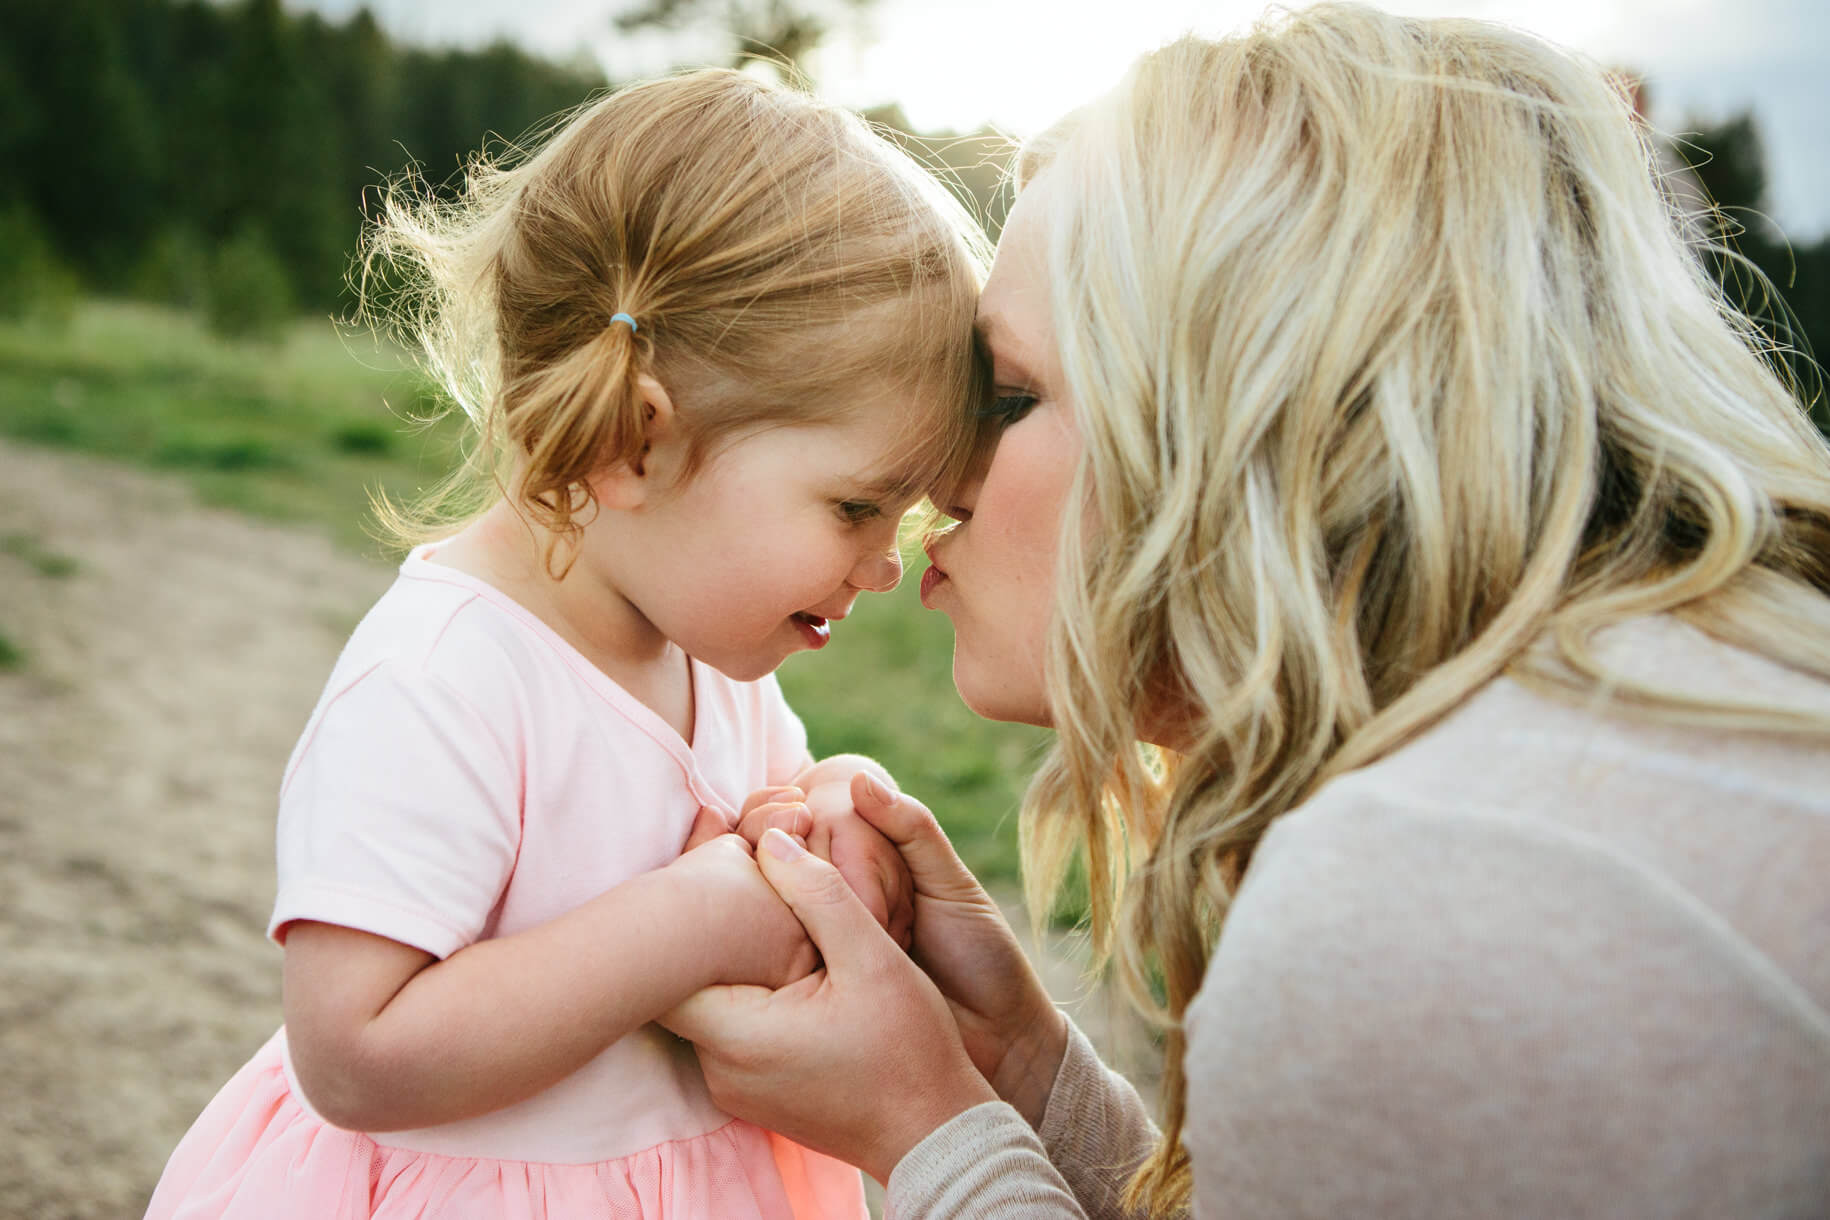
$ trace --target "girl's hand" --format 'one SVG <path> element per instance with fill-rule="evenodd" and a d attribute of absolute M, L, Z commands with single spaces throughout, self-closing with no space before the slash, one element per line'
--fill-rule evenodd
<path fill-rule="evenodd" d="M 862 772 L 852 769 L 840 779 L 825 780 L 805 791 L 798 787 L 760 789 L 745 802 L 737 831 L 754 847 L 769 828 L 780 829 L 801 841 L 812 853 L 834 865 L 873 916 L 902 949 L 910 947 L 914 914 L 912 877 L 901 853 L 891 841 L 857 814 L 851 794 L 852 778 Z"/>
<path fill-rule="evenodd" d="M 761 874 L 749 843 L 735 833 L 709 834 L 708 816 L 702 812 L 688 840 L 687 850 L 665 868 L 678 884 L 696 889 L 708 917 L 708 935 L 716 939 L 711 951 L 717 955 L 717 977 L 721 983 L 781 987 L 807 976 L 817 964 L 817 953 L 796 916 Z"/>
<path fill-rule="evenodd" d="M 758 857 L 765 875 L 792 907 L 823 955 L 826 968 L 775 992 L 757 987 L 716 987 L 703 991 L 662 1019 L 664 1025 L 695 1042 L 712 1097 L 721 1107 L 806 1145 L 862 1167 L 881 1183 L 912 1146 L 953 1116 L 996 1095 L 968 1057 L 946 999 L 876 923 L 838 872 L 779 830 L 764 835 Z"/>

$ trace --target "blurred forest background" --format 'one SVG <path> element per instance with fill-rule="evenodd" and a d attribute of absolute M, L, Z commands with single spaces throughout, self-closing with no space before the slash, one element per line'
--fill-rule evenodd
<path fill-rule="evenodd" d="M 0 154 L 10 171 L 0 186 L 8 309 L 14 314 L 66 311 L 80 290 L 200 309 L 227 335 L 270 331 L 300 310 L 322 314 L 344 306 L 344 277 L 364 202 L 379 182 L 411 165 L 434 185 L 455 185 L 464 159 L 487 140 L 497 152 L 613 83 L 592 65 L 544 62 L 505 42 L 477 50 L 432 49 L 394 44 L 367 10 L 340 24 L 266 0 L 224 4 L 191 0 L 10 0 L 0 20 Z M 870 114 L 919 148 L 994 229 L 1001 218 L 999 140 L 912 134 L 894 109 Z M 821 25 L 779 0 L 725 6 L 747 32 L 735 44 L 768 49 L 785 65 L 817 41 Z M 679 22 L 690 0 L 654 0 L 618 21 L 622 27 Z"/>
<path fill-rule="evenodd" d="M 8 0 L 0 22 L 0 334 L 0 433 L 33 443 L 73 448 L 183 473 L 209 502 L 324 525 L 354 546 L 376 553 L 361 525 L 370 488 L 407 491 L 432 479 L 450 458 L 451 427 L 414 430 L 405 421 L 433 404 L 408 367 L 384 347 L 336 333 L 326 320 L 351 311 L 346 277 L 364 214 L 380 183 L 410 167 L 444 190 L 459 181 L 464 160 L 486 141 L 498 151 L 612 83 L 590 64 L 545 62 L 507 43 L 462 50 L 399 45 L 364 11 L 342 22 L 286 10 L 278 0 Z M 831 654 L 796 659 L 783 676 L 822 748 L 875 752 L 942 809 L 982 868 L 1009 877 L 1014 863 L 1009 817 L 1035 735 L 972 720 L 947 688 L 948 631 L 905 591 L 867 600 Z M 1782 349 L 1830 351 L 1830 238 L 1794 245 L 1764 217 L 1766 162 L 1756 120 L 1748 114 L 1692 129 L 1674 148 L 1729 219 L 1715 230 L 1747 259 L 1714 261 Z M 732 27 L 735 47 L 770 47 L 789 64 L 821 38 L 819 12 L 788 0 L 649 0 L 616 18 L 625 30 L 714 14 Z M 993 133 L 914 133 L 894 108 L 870 114 L 947 180 L 995 237 L 1006 202 L 1001 185 L 1008 145 Z M 0 664 L 24 665 L 25 649 L 0 626 Z M 890 675 L 867 702 L 847 675 Z M 1746 266 L 1762 270 L 1793 311 L 1768 298 Z"/>

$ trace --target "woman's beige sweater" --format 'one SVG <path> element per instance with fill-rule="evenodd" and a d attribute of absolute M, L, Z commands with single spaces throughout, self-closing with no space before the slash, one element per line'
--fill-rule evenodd
<path fill-rule="evenodd" d="M 1186 1139 L 1194 1173 L 1196 1216 L 1244 1220 L 1364 1217 L 1598 1217 L 1796 1220 L 1830 1217 L 1830 751 L 1823 743 L 1664 726 L 1569 706 L 1503 678 L 1397 753 L 1337 780 L 1276 824 L 1260 845 L 1188 1018 Z M 1117 1189 L 1156 1136 L 1135 1093 L 1074 1032 L 1039 1132 L 1007 1106 L 989 1103 L 961 1114 L 904 1157 L 887 1184 L 890 1218 L 1118 1217 Z M 1830 711 L 1830 688 L 1662 618 L 1614 629 L 1599 651 L 1615 672 L 1688 691 Z"/>

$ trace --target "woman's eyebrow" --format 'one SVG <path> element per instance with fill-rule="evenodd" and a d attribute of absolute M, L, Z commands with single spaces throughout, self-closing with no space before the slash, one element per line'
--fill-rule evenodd
<path fill-rule="evenodd" d="M 1000 366 L 1016 381 L 1027 382 L 1034 379 L 1028 371 L 1030 362 L 1026 360 L 996 314 L 987 315 L 982 313 L 975 317 L 973 328 L 981 353 L 996 372 Z"/>
<path fill-rule="evenodd" d="M 1013 355 L 1014 342 L 1005 325 L 997 314 L 980 313 L 975 316 L 973 327 L 976 340 L 981 350 L 989 357 L 996 353 L 1001 353 L 1007 356 Z"/>
<path fill-rule="evenodd" d="M 983 313 L 977 313 L 974 318 L 973 327 L 975 338 L 981 347 L 988 349 L 992 346 L 994 333 L 999 328 L 995 315 L 987 315 Z"/>

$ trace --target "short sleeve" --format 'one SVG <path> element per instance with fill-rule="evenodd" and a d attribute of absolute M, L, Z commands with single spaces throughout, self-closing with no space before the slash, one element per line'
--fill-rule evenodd
<path fill-rule="evenodd" d="M 766 733 L 767 785 L 788 784 L 812 762 L 806 730 L 798 715 L 790 707 L 773 674 L 759 681 L 759 692 L 763 705 L 763 719 Z"/>
<path fill-rule="evenodd" d="M 510 754 L 477 710 L 445 681 L 420 669 L 384 661 L 324 702 L 301 742 L 282 788 L 277 836 L 279 889 L 268 934 L 283 943 L 285 925 L 302 918 L 350 927 L 412 945 L 441 958 L 480 938 L 513 870 L 520 838 L 521 784 Z"/>

